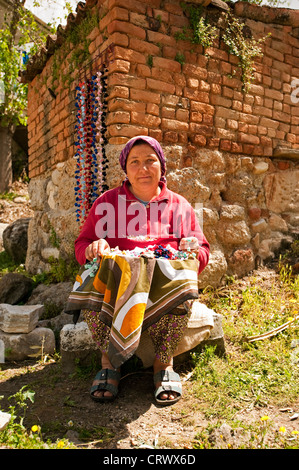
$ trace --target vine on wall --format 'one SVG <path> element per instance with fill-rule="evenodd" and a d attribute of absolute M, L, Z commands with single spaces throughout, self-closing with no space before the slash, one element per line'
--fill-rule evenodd
<path fill-rule="evenodd" d="M 243 85 L 243 89 L 246 93 L 254 79 L 254 61 L 256 57 L 263 57 L 262 45 L 270 35 L 269 34 L 259 39 L 255 39 L 246 33 L 245 24 L 230 11 L 222 14 L 220 20 L 216 26 L 212 25 L 207 14 L 204 10 L 202 6 L 188 5 L 183 3 L 181 5 L 189 19 L 190 26 L 175 34 L 176 40 L 187 40 L 194 44 L 200 44 L 206 49 L 213 46 L 213 45 L 219 34 L 219 38 L 227 46 L 229 53 L 238 57 L 241 70 L 241 78 Z"/>

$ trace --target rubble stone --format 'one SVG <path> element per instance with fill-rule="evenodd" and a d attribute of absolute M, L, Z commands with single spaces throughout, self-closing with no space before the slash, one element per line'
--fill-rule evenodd
<path fill-rule="evenodd" d="M 26 305 L 19 306 L 7 304 L 0 304 L 0 328 L 3 332 L 8 333 L 29 333 L 36 327 L 41 313 L 43 309 L 43 305 L 25 306 Z"/>

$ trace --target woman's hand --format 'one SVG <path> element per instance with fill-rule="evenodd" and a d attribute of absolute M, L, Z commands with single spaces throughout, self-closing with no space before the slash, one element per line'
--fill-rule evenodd
<path fill-rule="evenodd" d="M 189 252 L 195 253 L 197 258 L 199 251 L 200 248 L 198 240 L 196 237 L 188 237 L 186 238 L 182 238 L 179 245 L 179 250 Z"/>
<path fill-rule="evenodd" d="M 104 239 L 98 239 L 90 244 L 85 250 L 85 256 L 87 260 L 91 261 L 95 258 L 99 259 L 98 258 L 103 255 L 106 250 L 110 251 L 110 247 L 106 240 Z"/>

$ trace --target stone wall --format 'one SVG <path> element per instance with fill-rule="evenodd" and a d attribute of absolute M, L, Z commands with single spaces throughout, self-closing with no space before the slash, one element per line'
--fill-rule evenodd
<path fill-rule="evenodd" d="M 74 92 L 78 78 L 78 70 L 71 68 L 70 62 L 75 46 L 65 47 L 68 32 L 81 23 L 88 10 L 98 21 L 88 33 L 90 59 L 114 45 L 114 60 L 109 66 L 108 76 L 107 155 L 109 160 L 108 183 L 111 188 L 121 182 L 123 176 L 118 163 L 119 153 L 126 141 L 134 135 L 145 134 L 157 138 L 161 143 L 167 159 L 167 179 L 169 188 L 182 194 L 194 205 L 203 204 L 197 213 L 203 221 L 203 229 L 212 247 L 211 261 L 201 276 L 201 285 L 217 285 L 226 274 L 243 275 L 253 269 L 257 260 L 269 259 L 298 233 L 299 219 L 298 159 L 299 147 L 299 107 L 296 88 L 299 82 L 299 11 L 255 6 L 240 2 L 232 6 L 234 14 L 245 23 L 249 35 L 257 39 L 272 33 L 263 45 L 263 56 L 255 60 L 255 81 L 247 93 L 243 92 L 238 59 L 229 53 L 220 36 L 221 19 L 228 7 L 218 0 L 206 1 L 204 10 L 220 29 L 213 46 L 205 49 L 186 40 L 177 40 L 174 34 L 189 26 L 189 22 L 179 0 L 107 0 L 89 1 L 79 7 L 76 15 L 69 16 L 66 28 L 59 27 L 56 35 L 48 38 L 47 46 L 30 63 L 22 79 L 30 83 L 28 113 L 30 194 L 35 216 L 30 225 L 26 267 L 33 272 L 47 268 L 49 256 L 66 258 L 73 255 L 73 242 L 78 232 L 78 225 L 75 221 L 74 196 L 75 111 Z"/>

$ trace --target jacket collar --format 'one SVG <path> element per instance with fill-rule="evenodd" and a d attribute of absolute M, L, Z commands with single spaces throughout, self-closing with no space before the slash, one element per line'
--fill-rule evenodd
<path fill-rule="evenodd" d="M 132 201 L 138 201 L 140 202 L 138 198 L 130 191 L 130 184 L 128 179 L 124 180 L 120 188 L 120 190 L 119 194 L 121 195 L 125 195 L 127 200 L 131 202 Z M 159 195 L 153 198 L 150 202 L 156 202 L 169 199 L 169 191 L 166 184 L 162 181 L 160 181 L 159 184 L 161 191 Z"/>

